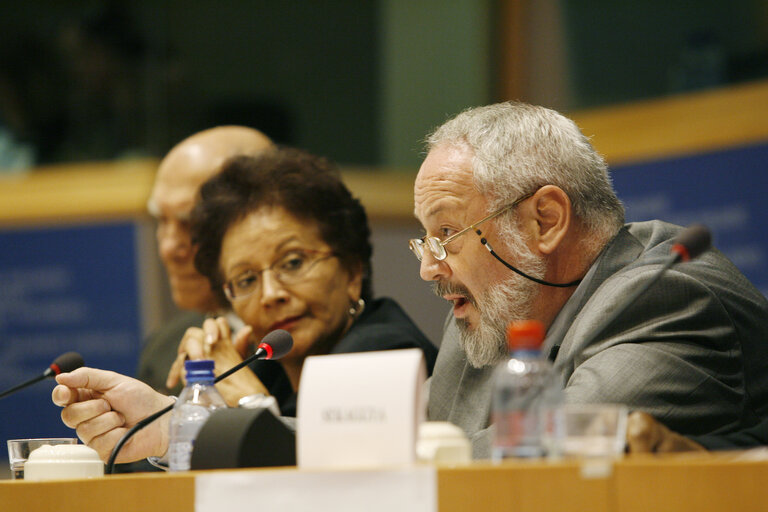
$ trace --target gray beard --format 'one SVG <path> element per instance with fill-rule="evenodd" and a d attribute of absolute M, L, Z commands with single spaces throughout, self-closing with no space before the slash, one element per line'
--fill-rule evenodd
<path fill-rule="evenodd" d="M 510 322 L 532 319 L 532 301 L 538 290 L 539 285 L 510 271 L 509 279 L 491 285 L 478 301 L 470 301 L 480 313 L 478 325 L 472 328 L 465 319 L 456 319 L 460 334 L 460 344 L 466 355 L 468 361 L 475 369 L 497 364 L 509 357 L 506 338 L 506 329 Z M 545 272 L 545 262 L 523 246 L 523 250 L 518 252 L 514 259 L 517 266 L 527 274 L 541 279 Z"/>

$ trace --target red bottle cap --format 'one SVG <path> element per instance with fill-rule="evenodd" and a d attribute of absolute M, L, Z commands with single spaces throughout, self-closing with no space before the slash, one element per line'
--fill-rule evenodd
<path fill-rule="evenodd" d="M 514 321 L 509 324 L 507 328 L 507 338 L 508 348 L 511 350 L 539 349 L 544 339 L 545 331 L 543 324 L 539 321 L 535 320 L 525 320 L 523 321 Z"/>

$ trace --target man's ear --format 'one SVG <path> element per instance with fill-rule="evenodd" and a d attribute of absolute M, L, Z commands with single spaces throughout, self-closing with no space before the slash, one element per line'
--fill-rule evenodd
<path fill-rule="evenodd" d="M 559 187 L 552 185 L 544 185 L 531 198 L 531 205 L 538 229 L 536 242 L 538 250 L 544 254 L 552 254 L 558 247 L 567 234 L 572 222 L 572 207 L 568 195 Z"/>

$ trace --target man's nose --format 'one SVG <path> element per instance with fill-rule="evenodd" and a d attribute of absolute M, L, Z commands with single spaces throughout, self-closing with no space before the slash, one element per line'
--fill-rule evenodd
<path fill-rule="evenodd" d="M 184 257 L 190 254 L 191 248 L 191 241 L 189 231 L 175 223 L 171 223 L 158 228 L 159 248 L 161 254 L 167 257 Z"/>
<path fill-rule="evenodd" d="M 425 250 L 420 263 L 420 277 L 426 281 L 435 281 L 442 278 L 447 278 L 450 273 L 450 268 L 443 259 L 442 261 L 436 259 L 429 250 Z"/>

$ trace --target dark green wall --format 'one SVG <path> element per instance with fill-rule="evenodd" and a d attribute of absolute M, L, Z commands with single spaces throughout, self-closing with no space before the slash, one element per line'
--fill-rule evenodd
<path fill-rule="evenodd" d="M 653 0 L 622 2 L 606 0 L 560 0 L 566 22 L 566 40 L 575 109 L 721 85 L 768 75 L 768 4 L 763 0 L 724 1 L 720 0 Z"/>

